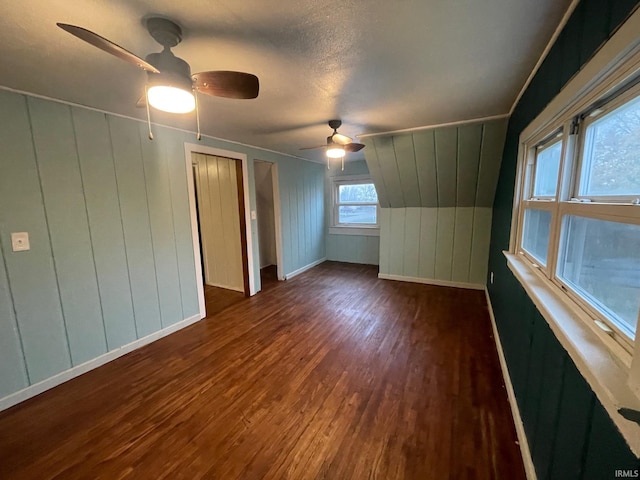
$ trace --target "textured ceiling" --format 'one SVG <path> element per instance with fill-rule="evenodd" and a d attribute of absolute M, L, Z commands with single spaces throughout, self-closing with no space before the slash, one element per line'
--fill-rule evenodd
<path fill-rule="evenodd" d="M 340 117 L 344 123 L 340 132 L 351 136 L 451 122 L 507 113 L 571 0 L 368 0 L 282 0 L 277 2 L 260 0 L 110 0 L 2 0 L 0 24 L 0 85 L 140 118 L 146 114 L 134 105 L 143 90 L 145 73 L 90 46 L 55 27 L 56 21 L 83 26 L 142 56 L 160 49 L 143 27 L 142 18 L 152 13 L 168 16 L 183 26 L 184 41 L 172 51 L 190 63 L 193 73 L 206 70 L 238 70 L 258 74 L 262 85 L 259 99 L 245 101 L 206 97 L 201 99 L 201 124 L 206 134 L 316 160 L 322 159 L 322 152 L 298 151 L 301 146 L 321 144 L 330 132 L 326 120 Z M 169 117 L 153 113 L 154 121 L 195 130 L 195 116 Z M 351 158 L 364 158 L 360 151 Z"/>

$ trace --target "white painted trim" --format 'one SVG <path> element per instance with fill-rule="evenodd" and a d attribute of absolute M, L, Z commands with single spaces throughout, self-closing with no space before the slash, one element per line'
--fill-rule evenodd
<path fill-rule="evenodd" d="M 480 284 L 434 279 L 404 276 L 400 275 L 378 273 L 378 278 L 386 280 L 400 281 L 404 282 L 424 284 L 430 285 L 450 287 L 467 289 L 478 290 L 484 290 L 486 285 Z"/>
<path fill-rule="evenodd" d="M 254 172 L 256 162 L 268 163 L 271 167 L 270 170 L 272 185 L 273 199 L 275 235 L 276 259 L 277 275 L 277 279 L 281 281 L 285 280 L 283 260 L 282 227 L 282 221 L 280 195 L 279 183 L 278 166 L 276 163 L 260 159 L 254 159 Z"/>
<path fill-rule="evenodd" d="M 226 285 L 215 283 L 206 283 L 206 285 L 213 287 L 220 288 L 237 292 L 244 293 L 244 289 L 242 288 L 234 287 Z"/>
<path fill-rule="evenodd" d="M 281 205 L 280 196 L 279 180 L 278 165 L 275 163 L 271 163 L 272 186 L 273 190 L 274 212 L 276 249 L 277 271 L 277 278 L 281 281 L 285 280 L 283 256 L 282 225 Z"/>
<path fill-rule="evenodd" d="M 527 439 L 512 383 L 510 377 L 495 318 L 490 297 L 487 288 L 485 287 L 485 294 L 495 342 L 504 381 L 517 435 L 526 475 L 528 480 L 536 480 L 537 478 Z"/>
<path fill-rule="evenodd" d="M 369 133 L 356 135 L 357 138 L 366 138 L 387 135 L 391 135 L 432 129 L 478 123 L 491 121 L 509 117 L 510 113 L 502 114 L 477 118 L 432 125 L 414 127 L 397 130 L 374 133 Z"/>
<path fill-rule="evenodd" d="M 6 86 L 0 85 L 0 90 L 9 91 L 17 94 L 24 95 L 49 101 L 74 107 L 82 108 L 93 111 L 139 122 L 147 124 L 147 120 L 129 116 L 89 106 L 30 92 L 13 88 Z M 302 157 L 261 147 L 236 141 L 215 137 L 201 132 L 202 137 L 235 145 L 272 153 L 313 163 L 325 164 L 326 162 Z M 191 134 L 196 135 L 195 131 L 180 128 L 169 125 L 153 122 L 151 124 L 157 126 Z"/>
<path fill-rule="evenodd" d="M 528 87 L 559 36 L 569 20 L 573 12 L 580 2 L 580 0 L 573 0 L 548 42 L 546 46 L 518 94 L 507 115 L 511 116 L 524 93 Z"/>
<path fill-rule="evenodd" d="M 193 173 L 192 153 L 185 144 L 185 153 L 187 180 L 188 196 L 190 215 L 192 242 L 194 257 L 194 265 L 196 276 L 196 284 L 199 308 L 199 313 L 203 319 L 206 315 L 206 308 L 204 290 L 204 279 L 202 269 L 202 261 L 200 248 L 199 223 L 197 215 L 195 192 L 195 181 Z"/>
<path fill-rule="evenodd" d="M 328 259 L 324 257 L 307 265 L 296 270 L 286 275 L 285 276 L 285 280 L 289 280 L 324 262 Z"/>
<path fill-rule="evenodd" d="M 242 154 L 243 189 L 244 196 L 245 218 L 247 257 L 247 264 L 249 280 L 249 296 L 255 295 L 257 293 L 255 281 L 253 245 L 251 210 L 249 176 L 249 168 L 247 155 Z"/>
<path fill-rule="evenodd" d="M 379 202 L 374 203 L 356 202 L 353 204 L 357 206 L 366 205 L 375 205 L 377 224 L 353 224 L 339 223 L 339 218 L 338 207 L 341 205 L 338 199 L 339 195 L 339 186 L 346 185 L 373 183 L 372 177 L 368 174 L 346 175 L 338 175 L 330 175 L 330 207 L 329 211 L 330 217 L 330 224 L 327 232 L 332 235 L 380 236 L 380 206 Z"/>
<path fill-rule="evenodd" d="M 197 144 L 185 143 L 185 160 L 188 172 L 187 176 L 189 195 L 189 204 L 192 222 L 192 235 L 194 247 L 194 257 L 196 260 L 196 275 L 198 282 L 198 291 L 201 308 L 204 304 L 204 291 L 202 287 L 202 269 L 200 260 L 200 254 L 198 228 L 194 182 L 192 170 L 192 154 L 195 153 L 224 157 L 239 160 L 241 161 L 243 177 L 243 190 L 245 213 L 245 220 L 247 243 L 247 257 L 249 281 L 249 296 L 256 294 L 254 267 L 251 210 L 249 191 L 249 177 L 248 158 L 246 154 L 238 152 Z"/>
<path fill-rule="evenodd" d="M 580 113 L 591 104 L 605 95 L 612 88 L 640 68 L 640 38 L 637 33 L 640 29 L 640 10 L 636 10 L 609 40 L 602 46 L 588 63 L 576 74 L 544 109 L 520 134 L 520 143 L 529 143 L 536 135 L 555 124 L 560 126 L 567 120 Z"/>
<path fill-rule="evenodd" d="M 610 337 L 597 327 L 576 304 L 560 295 L 557 288 L 550 285 L 550 280 L 530 268 L 527 263 L 514 254 L 503 252 L 507 259 L 508 267 L 522 286 L 555 335 L 610 416 L 636 456 L 640 455 L 640 425 L 625 419 L 617 411 L 622 407 L 640 410 L 640 400 L 628 383 L 630 355 Z"/>
<path fill-rule="evenodd" d="M 0 411 L 4 410 L 57 386 L 131 352 L 188 326 L 202 319 L 199 313 L 190 317 L 123 346 L 108 352 L 84 363 L 76 366 L 0 399 Z"/>
<path fill-rule="evenodd" d="M 365 236 L 369 236 L 380 237 L 380 226 L 372 227 L 360 227 L 338 226 L 331 226 L 328 230 L 328 234 L 333 235 L 342 235 Z"/>
<path fill-rule="evenodd" d="M 622 407 L 640 410 L 640 340 L 637 336 L 633 345 L 629 345 L 619 334 L 620 343 L 597 327 L 594 322 L 599 316 L 571 291 L 563 292 L 561 280 L 548 272 L 555 272 L 560 238 L 559 220 L 562 213 L 581 210 L 581 216 L 617 215 L 629 206 L 603 206 L 591 202 L 588 209 L 581 204 L 556 203 L 556 216 L 550 236 L 550 253 L 546 273 L 533 267 L 518 254 L 522 225 L 522 201 L 516 195 L 513 206 L 509 253 L 505 252 L 509 268 L 521 284 L 600 401 L 636 455 L 640 455 L 640 426 L 624 419 L 617 411 Z M 640 71 L 640 10 L 636 10 L 537 116 L 520 134 L 516 190 L 523 191 L 526 178 L 529 149 L 554 129 L 562 127 L 566 130 L 575 116 L 584 112 L 597 102 L 605 98 Z M 571 148 L 565 150 L 560 180 L 559 200 L 567 200 L 569 191 L 566 172 L 574 172 L 577 154 L 572 143 Z M 633 213 L 634 223 L 638 218 Z"/>

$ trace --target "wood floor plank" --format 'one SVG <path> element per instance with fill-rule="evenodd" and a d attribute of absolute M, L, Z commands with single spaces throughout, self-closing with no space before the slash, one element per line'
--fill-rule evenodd
<path fill-rule="evenodd" d="M 464 479 L 525 478 L 482 292 L 378 280 L 376 267 L 327 262 L 289 281 L 271 283 L 262 293 L 250 298 L 224 298 L 225 293 L 208 290 L 208 311 L 215 312 L 206 319 L 81 376 L 0 414 L 0 479 L 46 478 L 163 479 L 424 479 L 457 478 Z"/>

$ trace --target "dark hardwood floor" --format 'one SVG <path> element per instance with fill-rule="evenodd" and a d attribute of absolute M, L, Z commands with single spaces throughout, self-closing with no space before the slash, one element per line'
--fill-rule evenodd
<path fill-rule="evenodd" d="M 207 317 L 215 316 L 230 306 L 240 302 L 245 299 L 244 293 L 228 289 L 211 286 L 205 284 L 204 287 L 205 305 Z"/>
<path fill-rule="evenodd" d="M 268 265 L 270 266 L 263 267 L 260 271 L 261 283 L 262 287 L 262 291 L 268 290 L 274 286 L 278 285 L 277 271 L 277 267 L 274 265 Z"/>
<path fill-rule="evenodd" d="M 257 296 L 243 299 L 211 317 L 112 362 L 0 414 L 0 478 L 5 479 L 182 479 L 433 479 L 521 479 L 524 473 L 482 292 L 378 280 L 376 267 L 327 262 L 293 279 L 277 283 Z"/>

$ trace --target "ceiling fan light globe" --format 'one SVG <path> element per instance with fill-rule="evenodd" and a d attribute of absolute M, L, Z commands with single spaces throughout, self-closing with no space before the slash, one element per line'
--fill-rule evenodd
<path fill-rule="evenodd" d="M 328 147 L 326 151 L 326 153 L 327 157 L 332 158 L 340 158 L 344 157 L 345 153 L 345 152 L 344 148 L 333 146 L 335 147 Z"/>
<path fill-rule="evenodd" d="M 150 105 L 156 109 L 170 113 L 175 113 L 179 114 L 192 112 L 195 108 L 195 97 L 191 91 L 178 87 L 162 85 L 154 85 L 148 88 L 147 95 L 147 99 Z"/>

